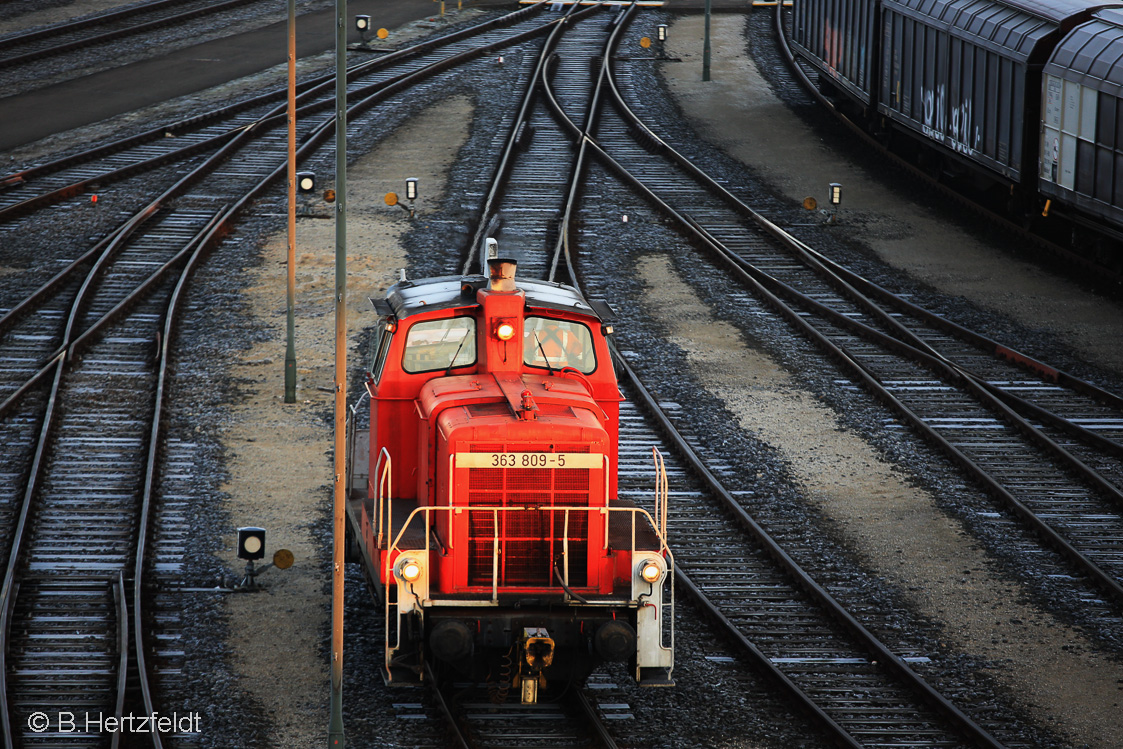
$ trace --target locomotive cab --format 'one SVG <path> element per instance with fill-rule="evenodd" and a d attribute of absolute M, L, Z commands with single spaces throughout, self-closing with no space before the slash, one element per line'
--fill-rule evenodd
<path fill-rule="evenodd" d="M 375 305 L 381 323 L 366 387 L 370 398 L 369 463 L 364 487 L 352 487 L 347 521 L 368 580 L 386 611 L 385 678 L 392 684 L 420 681 L 426 664 L 494 683 L 499 694 L 516 689 L 524 702 L 536 701 L 538 687 L 552 681 L 581 680 L 602 660 L 628 661 L 641 685 L 669 685 L 673 662 L 673 560 L 665 540 L 665 493 L 661 521 L 616 494 L 620 397 L 608 343 L 613 316 L 606 304 L 586 301 L 575 289 L 558 284 L 514 278 L 514 261 L 492 260 L 489 276 L 447 277 L 395 284 Z"/>

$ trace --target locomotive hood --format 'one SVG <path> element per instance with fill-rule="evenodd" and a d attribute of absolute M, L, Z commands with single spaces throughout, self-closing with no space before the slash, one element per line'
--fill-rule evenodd
<path fill-rule="evenodd" d="M 585 381 L 569 376 L 546 376 L 534 374 L 502 373 L 481 373 L 474 375 L 434 379 L 423 387 L 418 399 L 418 406 L 421 417 L 430 421 L 447 408 L 455 406 L 469 407 L 478 404 L 505 404 L 506 408 L 494 409 L 489 412 L 495 416 L 504 415 L 522 421 L 534 421 L 574 409 L 582 409 L 591 412 L 601 422 L 608 418 L 594 400 Z"/>

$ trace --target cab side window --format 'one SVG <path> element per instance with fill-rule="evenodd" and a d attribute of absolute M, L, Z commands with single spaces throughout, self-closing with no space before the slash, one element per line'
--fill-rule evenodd
<path fill-rule="evenodd" d="M 375 337 L 372 337 L 369 352 L 369 370 L 371 378 L 375 382 L 379 381 L 387 356 L 393 334 L 385 323 L 385 317 L 380 322 L 381 333 Z"/>
<path fill-rule="evenodd" d="M 403 370 L 408 373 L 417 373 L 441 370 L 471 365 L 476 362 L 476 322 L 474 317 L 455 317 L 415 323 L 408 329 L 402 363 Z"/>
<path fill-rule="evenodd" d="M 524 323 L 524 365 L 557 370 L 571 366 L 583 374 L 591 374 L 597 367 L 592 335 L 588 327 L 581 323 L 550 318 L 527 316 Z"/>

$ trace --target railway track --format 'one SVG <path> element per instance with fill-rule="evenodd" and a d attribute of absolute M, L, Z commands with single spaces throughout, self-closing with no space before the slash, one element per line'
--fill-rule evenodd
<path fill-rule="evenodd" d="M 52 56 L 109 44 L 167 27 L 182 25 L 198 19 L 216 15 L 261 1 L 255 0 L 150 0 L 65 22 L 0 36 L 0 70 L 14 68 Z"/>
<path fill-rule="evenodd" d="M 248 131 L 258 135 L 284 128 L 287 91 L 284 87 L 263 92 L 236 103 L 204 112 L 15 172 L 0 178 L 0 223 L 9 223 L 47 206 L 67 202 L 93 192 L 103 201 L 112 201 L 120 194 L 129 199 L 136 191 L 127 180 L 161 169 L 165 185 L 174 181 L 188 164 L 214 154 Z M 533 6 L 398 50 L 348 68 L 348 102 L 368 107 L 378 100 L 466 59 L 458 56 L 474 51 L 476 55 L 524 40 L 519 32 L 508 34 L 508 27 L 538 13 L 542 7 Z M 320 74 L 298 84 L 297 116 L 301 140 L 308 138 L 334 108 L 334 74 Z"/>
<path fill-rule="evenodd" d="M 598 747 L 605 749 L 616 749 L 617 744 L 588 697 L 579 687 L 570 687 L 551 691 L 551 696 L 530 706 L 510 702 L 506 693 L 509 685 L 496 684 L 484 685 L 459 683 L 454 680 L 441 680 L 430 670 L 428 676 L 434 698 L 449 730 L 447 746 L 463 749 L 497 749 L 514 746 L 557 748 Z"/>
<path fill-rule="evenodd" d="M 778 565 L 771 554 L 785 554 L 741 511 L 742 521 L 760 536 L 750 541 L 742 529 L 722 518 L 733 506 L 707 503 L 708 493 L 676 481 L 671 495 L 697 497 L 695 501 L 672 503 L 671 535 L 673 548 L 687 556 L 679 580 L 728 624 L 734 619 L 749 623 L 729 626 L 758 663 L 818 720 L 821 728 L 843 745 L 860 746 L 876 742 L 939 746 L 956 745 L 965 740 L 980 747 L 1002 745 L 923 682 L 906 664 L 849 617 L 851 628 L 837 624 L 835 617 L 846 612 L 795 566 Z M 572 257 L 567 219 L 574 215 L 575 199 L 585 178 L 582 148 L 574 147 L 569 185 L 563 187 L 553 180 L 547 189 L 537 180 L 509 178 L 488 195 L 502 195 L 502 200 L 488 200 L 480 225 L 500 228 L 501 246 L 518 246 L 521 269 L 529 266 L 539 273 L 549 266 L 550 278 L 568 278 Z M 595 124 L 605 89 L 589 86 L 588 79 L 602 80 L 603 57 L 590 56 L 584 38 L 573 62 L 563 59 L 564 42 L 544 48 L 539 66 L 541 93 L 575 143 L 585 143 Z M 646 485 L 650 443 L 657 440 L 651 426 L 628 408 L 622 414 L 621 463 L 621 495 L 646 503 L 651 487 L 634 483 L 636 476 Z M 525 146 L 525 122 L 536 120 L 531 113 L 513 123 L 508 152 L 499 158 L 502 165 L 518 151 L 517 160 L 529 162 L 543 154 L 561 171 L 553 146 L 557 134 L 540 123 L 534 131 L 535 141 L 544 132 L 550 136 L 546 144 Z M 497 181 L 507 174 L 535 174 L 540 167 L 530 164 L 497 170 Z M 623 29 L 622 16 L 615 16 L 601 34 L 617 38 Z M 473 268 L 483 244 L 478 233 L 463 268 Z M 516 219 L 509 223 L 504 213 L 504 205 L 515 206 Z M 681 481 L 687 471 L 670 465 L 668 473 Z M 549 236 L 551 223 L 563 216 L 556 237 Z M 612 280 L 601 277 L 596 281 L 607 286 Z M 809 596 L 800 585 L 809 586 L 815 592 Z M 672 421 L 663 420 L 664 427 L 674 430 Z M 987 716 L 1001 725 L 1000 716 Z M 517 189 L 529 184 L 525 195 Z"/>
<path fill-rule="evenodd" d="M 40 732 L 39 714 L 116 717 L 158 711 L 154 689 L 176 680 L 184 656 L 178 640 L 186 591 L 177 590 L 185 508 L 177 495 L 175 462 L 190 445 L 165 443 L 161 429 L 168 347 L 175 333 L 175 310 L 184 285 L 207 255 L 219 248 L 234 219 L 284 174 L 286 146 L 283 130 L 261 126 L 260 114 L 246 127 L 224 122 L 228 135 L 181 167 L 175 155 L 161 160 L 174 163 L 156 199 L 121 213 L 119 227 L 25 299 L 4 308 L 0 362 L 0 427 L 6 440 L 5 468 L 0 480 L 10 558 L 0 599 L 4 731 L 8 745 L 103 745 L 105 728 L 85 731 L 54 721 Z M 350 87 L 349 129 L 370 128 L 373 107 L 399 91 L 432 85 L 432 76 L 502 47 L 545 33 L 552 24 L 532 20 L 538 8 L 511 14 L 518 29 L 497 31 L 492 23 L 452 37 L 455 49 L 416 54 L 413 68 L 369 81 L 359 72 Z M 38 204 L 31 218 L 7 223 L 0 231 L 14 237 L 28 224 L 49 225 L 71 208 L 64 195 Z M 309 156 L 333 131 L 333 113 L 304 123 L 302 156 Z M 95 171 L 99 181 L 108 182 L 97 159 L 119 150 L 110 146 L 63 169 Z M 123 171 L 149 169 L 152 157 L 147 143 L 125 156 Z M 172 742 L 193 741 L 194 735 L 172 735 Z M 153 668 L 159 672 L 159 685 L 146 681 Z"/>
<path fill-rule="evenodd" d="M 1118 483 L 1119 398 L 974 334 L 937 321 L 832 264 L 784 232 L 693 167 L 639 122 L 606 119 L 597 139 L 613 156 L 600 152 L 617 173 L 636 177 L 632 185 L 740 281 L 849 370 L 853 381 L 873 390 L 906 420 L 949 452 L 969 473 L 1002 499 L 1010 511 L 1065 555 L 1076 568 L 1116 602 L 1107 607 L 1117 611 L 1121 576 L 1116 545 L 1121 520 Z M 676 163 L 672 170 L 651 149 Z M 628 131 L 641 133 L 639 144 Z"/>
<path fill-rule="evenodd" d="M 280 134 L 261 124 L 253 156 L 237 149 L 246 124 L 262 122 L 275 102 L 262 101 L 227 120 L 193 124 L 175 134 L 192 140 L 189 153 L 149 153 L 168 131 L 153 130 L 149 141 L 123 146 L 136 151 L 118 165 L 95 161 L 107 157 L 108 149 L 84 162 L 54 169 L 72 171 L 49 189 L 38 188 L 38 195 L 55 194 L 43 203 L 71 207 L 73 198 L 59 192 L 96 185 L 112 201 L 129 202 L 127 183 L 112 180 L 135 177 L 135 172 L 108 179 L 107 174 L 151 158 L 177 163 L 182 173 L 227 147 L 231 155 L 210 171 L 202 194 L 184 193 L 152 210 L 144 235 L 110 231 L 101 249 L 110 249 L 112 269 L 92 271 L 97 252 L 31 306 L 13 317 L 3 344 L 16 355 L 0 363 L 3 437 L 21 445 L 25 465 L 30 465 L 48 400 L 44 384 L 57 371 L 51 363 L 64 351 L 66 360 L 77 359 L 82 377 L 68 377 L 65 387 L 93 402 L 90 393 L 120 391 L 122 403 L 111 407 L 117 414 L 129 414 L 143 389 L 107 386 L 111 380 L 154 382 L 155 350 L 166 348 L 169 336 L 160 325 L 173 285 L 167 278 L 129 304 L 120 327 L 88 338 L 88 347 L 71 350 L 74 340 L 60 341 L 56 333 L 80 287 L 88 281 L 96 295 L 81 305 L 75 337 L 123 300 L 127 291 L 152 274 L 160 254 L 169 260 L 183 254 L 165 273 L 182 275 L 188 254 L 213 250 L 220 238 L 216 216 L 230 221 L 247 201 L 278 178 L 284 160 L 261 155 L 283 150 Z M 957 713 L 946 699 L 910 679 L 910 665 L 936 657 L 916 649 L 897 653 L 863 638 L 860 626 L 838 624 L 839 615 L 822 596 L 815 583 L 774 558 L 785 556 L 750 519 L 739 516 L 735 501 L 711 499 L 711 492 L 736 497 L 738 492 L 693 484 L 683 463 L 672 467 L 676 498 L 671 537 L 686 574 L 679 582 L 715 604 L 714 615 L 729 624 L 731 636 L 748 641 L 758 663 L 793 695 L 811 698 L 807 710 L 845 745 L 864 745 L 889 740 L 922 745 L 999 744 L 972 724 L 982 723 L 1001 737 L 1018 732 L 1005 724 L 1001 710 L 976 709 L 970 718 Z M 519 21 L 527 34 L 557 33 L 545 43 L 529 84 L 524 116 L 504 117 L 493 138 L 510 146 L 497 169 L 492 192 L 467 197 L 485 204 L 467 264 L 474 263 L 483 236 L 497 233 L 504 247 L 540 246 L 543 252 L 528 254 L 519 270 L 544 277 L 566 278 L 570 265 L 581 267 L 582 248 L 577 246 L 577 231 L 568 224 L 583 193 L 586 202 L 614 189 L 611 185 L 578 186 L 578 181 L 562 179 L 566 172 L 579 177 L 593 158 L 603 159 L 598 143 L 637 175 L 650 160 L 645 148 L 666 151 L 650 130 L 625 123 L 599 104 L 610 92 L 589 87 L 589 77 L 604 79 L 603 61 L 613 53 L 592 54 L 608 35 L 625 32 L 617 12 L 592 9 L 574 12 L 563 26 Z M 923 327 L 920 315 L 908 321 L 911 338 L 886 319 L 915 314 L 899 306 L 880 316 L 862 301 L 875 293 L 837 267 L 817 277 L 793 263 L 789 250 L 768 249 L 763 232 L 725 199 L 709 196 L 690 206 L 692 240 L 711 249 L 732 248 L 747 263 L 731 262 L 771 296 L 790 295 L 783 287 L 801 286 L 808 301 L 792 315 L 800 319 L 821 317 L 835 348 L 868 348 L 879 365 L 890 356 L 876 345 L 896 350 L 911 347 L 932 359 L 931 347 L 961 368 L 952 380 L 972 375 L 982 383 L 1009 382 L 998 389 L 1032 394 L 1040 407 L 1061 416 L 1055 427 L 1032 425 L 1029 434 L 1044 433 L 1063 443 L 1084 462 L 1101 464 L 1099 471 L 1112 485 L 1110 446 L 1085 436 L 1089 430 L 1118 442 L 1113 406 L 1100 403 L 1092 390 L 1078 400 L 1057 402 L 1059 387 L 1027 378 L 1023 370 L 1007 368 L 1002 361 L 983 355 L 977 341 L 968 346 L 945 331 Z M 151 536 L 164 539 L 174 558 L 176 524 L 147 531 L 126 506 L 137 503 L 135 495 L 122 501 L 121 509 L 89 536 L 101 538 L 84 559 L 106 554 L 95 575 L 74 578 L 65 608 L 95 613 L 86 618 L 96 622 L 81 639 L 98 683 L 96 706 L 110 705 L 119 694 L 109 682 L 127 671 L 121 660 L 152 653 L 153 644 L 128 645 L 141 632 L 139 603 L 127 603 L 145 562 L 127 563 L 127 550 Z M 127 492 L 102 479 L 102 474 L 121 473 L 122 488 L 160 481 L 152 461 L 120 466 L 120 455 L 161 450 L 170 455 L 188 445 L 153 447 L 160 428 L 131 425 L 114 436 L 101 429 L 93 437 L 79 429 L 99 419 L 67 404 L 60 419 L 67 423 L 66 437 L 49 438 L 76 455 L 87 439 L 116 444 L 117 454 L 110 448 L 76 464 L 78 480 L 64 470 L 68 461 L 49 457 L 40 461 L 48 473 L 36 495 L 66 497 L 76 483 L 96 476 L 109 495 Z M 64 535 L 59 541 L 45 536 L 26 545 L 47 552 L 9 565 L 10 570 L 26 570 L 21 586 L 4 585 L 14 615 L 33 634 L 14 646 L 6 674 L 31 681 L 31 663 L 48 663 L 44 653 L 64 653 L 65 644 L 52 644 L 38 654 L 28 642 L 48 643 L 51 617 L 48 601 L 61 600 L 43 575 L 82 567 L 74 553 L 58 551 L 76 539 Z M 656 425 L 627 409 L 627 445 L 622 444 L 621 489 L 628 496 L 647 498 L 649 487 L 624 482 L 625 473 L 647 475 L 647 448 L 656 438 Z M 437 72 L 436 61 L 419 53 L 410 74 L 396 69 L 379 82 L 354 80 L 356 114 L 413 85 L 425 85 L 417 71 Z M 896 383 L 890 390 L 901 401 L 908 393 L 947 389 L 929 370 L 910 364 L 904 373 L 877 371 L 870 379 Z M 677 196 L 698 193 L 697 176 L 687 173 L 671 179 L 662 172 L 645 180 Z M 38 707 L 33 696 L 9 698 L 17 723 Z M 948 437 L 948 442 L 968 441 L 980 434 L 978 418 L 965 411 L 966 437 Z M 540 741 L 573 741 L 571 718 Z M 484 703 L 471 697 L 466 703 L 482 723 L 495 720 Z M 585 280 L 594 294 L 608 287 L 611 280 L 586 271 Z M 21 190 L 52 170 L 33 175 L 14 175 L 7 182 Z M 45 505 L 29 511 L 36 528 L 52 525 Z M 1 506 L 18 508 L 22 499 L 9 483 Z M 834 312 L 823 307 L 843 303 L 847 285 L 863 290 Z M 13 235 L 28 224 L 11 217 L 1 230 Z M 164 642 L 164 660 L 175 670 L 175 645 Z M 608 228 L 602 216 L 585 221 L 585 230 Z M 318 137 L 331 131 L 309 123 L 304 133 Z M 715 538 L 722 559 L 737 559 L 736 565 L 715 561 Z M 835 699 L 845 689 L 865 701 Z M 1101 602 L 1105 617 L 1115 615 L 1115 604 Z M 166 598 L 168 583 L 162 581 L 151 587 Z M 41 628 L 33 622 L 36 610 L 47 612 Z M 987 426 L 1001 424 L 1006 414 L 987 417 Z M 179 184 L 183 173 L 163 178 L 166 185 Z M 671 430 L 680 419 L 673 414 L 661 427 Z M 12 206 L 34 197 L 31 191 L 13 199 Z M 161 505 L 160 512 L 174 518 L 175 506 Z M 158 385 L 149 384 L 148 400 L 157 399 Z M 3 471 L 18 482 L 23 468 Z M 102 542 L 107 537 L 123 538 L 120 547 Z M 39 380 L 21 392 L 30 377 L 42 370 Z M 384 84 L 393 74 L 402 76 L 391 89 Z M 570 114 L 572 121 L 556 120 L 556 111 Z M 784 529 L 785 537 L 798 537 L 799 529 Z M 570 147 L 570 132 L 583 145 Z M 94 707 L 75 701 L 76 708 L 90 711 Z M 852 323 L 861 319 L 872 334 Z M 464 45 L 489 46 L 477 39 Z M 508 732 L 495 741 L 516 739 Z M 799 250 L 814 259 L 814 252 L 805 247 Z M 39 690 L 63 692 L 59 685 Z M 102 710 L 118 710 L 119 701 Z M 733 565 L 738 575 L 721 569 Z M 1039 409 L 1030 422 L 1041 420 Z M 814 262 L 829 268 L 824 258 Z M 157 603 L 174 610 L 174 603 Z"/>
<path fill-rule="evenodd" d="M 73 331 L 104 317 L 126 291 L 155 264 L 162 246 L 142 243 L 123 252 L 114 272 L 99 284 L 89 282 L 67 302 L 61 353 L 42 369 L 51 385 L 40 428 L 22 448 L 31 458 L 29 469 L 13 475 L 23 492 L 9 537 L 8 563 L 0 597 L 0 672 L 5 698 L 0 708 L 6 745 L 102 745 L 107 721 L 119 721 L 129 706 L 139 715 L 155 712 L 146 660 L 150 655 L 144 608 L 144 583 L 159 458 L 167 367 L 167 343 L 174 328 L 182 286 L 199 255 L 200 244 L 188 243 L 195 253 L 173 281 L 135 303 L 131 313 L 106 335 L 83 350 L 81 360 L 66 355 Z M 67 724 L 62 715 L 76 716 L 77 724 Z"/>

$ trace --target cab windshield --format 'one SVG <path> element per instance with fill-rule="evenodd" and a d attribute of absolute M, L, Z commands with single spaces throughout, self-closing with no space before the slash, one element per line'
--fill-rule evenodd
<path fill-rule="evenodd" d="M 584 374 L 591 374 L 596 368 L 596 360 L 591 332 L 588 327 L 581 323 L 550 318 L 527 316 L 524 323 L 524 348 L 523 360 L 525 365 L 556 370 L 571 367 Z"/>
<path fill-rule="evenodd" d="M 419 322 L 411 326 L 407 334 L 402 362 L 402 369 L 408 373 L 417 373 L 447 369 L 475 364 L 476 358 L 476 320 L 472 317 L 455 317 L 444 319 Z"/>

